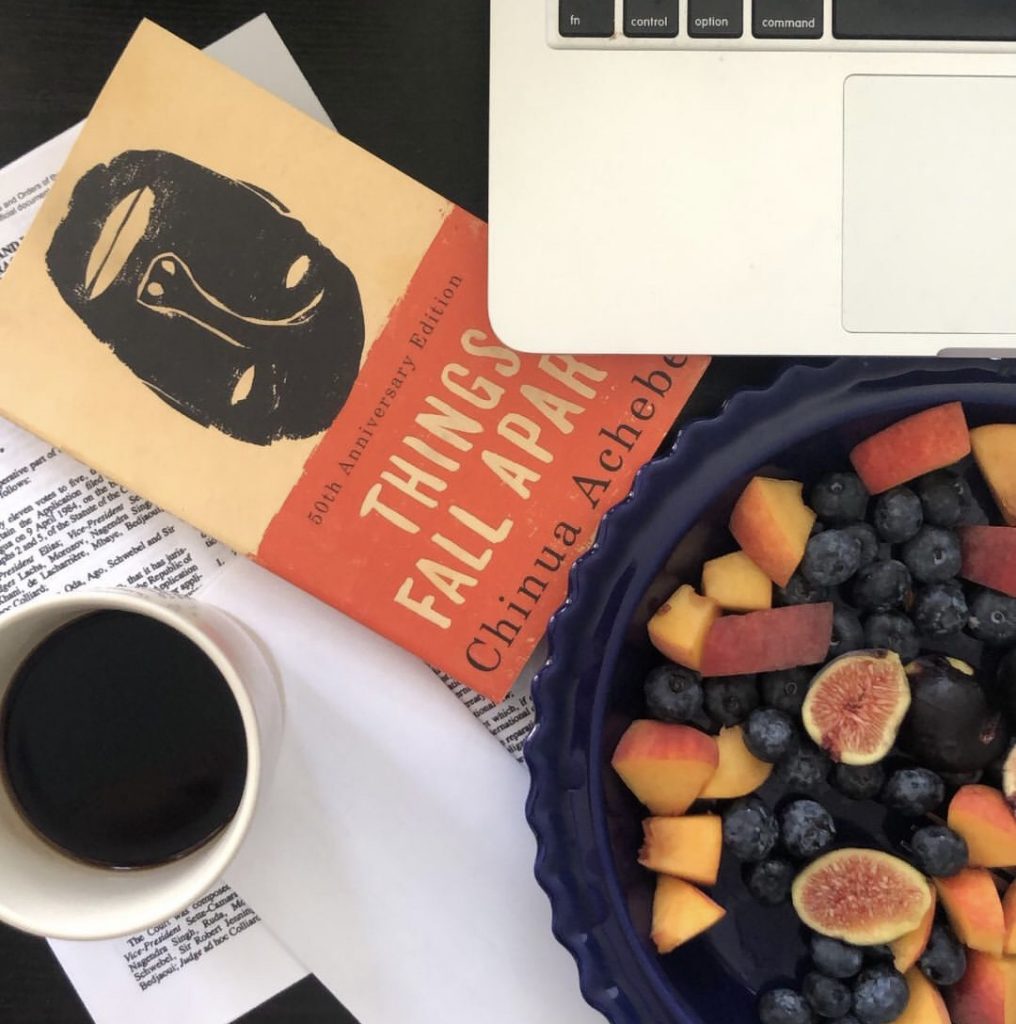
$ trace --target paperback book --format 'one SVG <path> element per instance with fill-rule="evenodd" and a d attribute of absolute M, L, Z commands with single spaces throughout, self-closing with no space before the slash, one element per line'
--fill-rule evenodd
<path fill-rule="evenodd" d="M 151 23 L 143 23 L 120 60 L 0 287 L 0 335 L 5 353 L 0 413 L 381 633 L 493 700 L 503 699 L 544 634 L 550 616 L 565 598 L 568 568 L 591 543 L 602 514 L 627 494 L 636 470 L 651 458 L 705 371 L 707 358 L 678 356 L 584 357 L 519 355 L 496 339 L 486 312 L 486 227 L 483 222 Z"/>

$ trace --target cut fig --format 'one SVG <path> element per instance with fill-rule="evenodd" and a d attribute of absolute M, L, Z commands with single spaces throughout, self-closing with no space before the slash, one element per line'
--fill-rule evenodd
<path fill-rule="evenodd" d="M 836 761 L 850 765 L 867 765 L 880 761 L 892 747 L 911 700 L 909 683 L 900 658 L 895 652 L 886 650 L 863 650 L 849 653 L 833 660 L 815 676 L 802 708 L 803 723 L 811 738 Z"/>
<path fill-rule="evenodd" d="M 799 873 L 792 887 L 793 905 L 804 924 L 820 934 L 861 946 L 891 943 L 919 927 L 927 914 L 931 903 L 931 895 L 927 881 L 921 873 L 897 857 L 878 851 L 856 848 L 847 848 L 824 854 Z"/>
<path fill-rule="evenodd" d="M 991 705 L 971 666 L 957 659 L 935 655 L 925 655 L 908 664 L 907 669 L 911 692 L 911 705 L 899 733 L 899 748 L 925 766 L 940 772 L 965 773 L 982 769 L 1004 753 L 1008 737 L 1005 719 Z"/>

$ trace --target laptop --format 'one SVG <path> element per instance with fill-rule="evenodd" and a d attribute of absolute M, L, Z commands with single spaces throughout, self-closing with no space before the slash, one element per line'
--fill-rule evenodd
<path fill-rule="evenodd" d="M 1016 353 L 1016 0 L 491 0 L 490 310 L 493 327 L 507 344 L 525 351 L 895 355 Z"/>

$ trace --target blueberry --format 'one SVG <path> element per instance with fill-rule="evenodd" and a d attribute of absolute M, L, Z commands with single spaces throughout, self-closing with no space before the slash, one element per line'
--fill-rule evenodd
<path fill-rule="evenodd" d="M 941 470 L 925 475 L 914 482 L 913 487 L 921 502 L 925 522 L 935 526 L 952 527 L 959 525 L 963 521 L 966 508 L 973 499 L 969 487 L 964 479 L 957 474 L 946 470 Z"/>
<path fill-rule="evenodd" d="M 969 857 L 967 844 L 963 837 L 945 826 L 927 826 L 916 831 L 910 841 L 912 854 L 918 868 L 926 874 L 936 877 L 951 877 L 967 866 Z"/>
<path fill-rule="evenodd" d="M 853 582 L 852 589 L 853 604 L 861 611 L 883 612 L 903 606 L 910 594 L 912 583 L 910 572 L 902 562 L 891 559 L 886 561 L 877 561 L 859 570 Z"/>
<path fill-rule="evenodd" d="M 879 496 L 876 500 L 873 515 L 873 523 L 877 532 L 882 539 L 893 544 L 903 543 L 916 535 L 923 524 L 923 513 L 920 500 L 914 492 L 906 487 L 896 487 Z"/>
<path fill-rule="evenodd" d="M 832 630 L 832 638 L 827 657 L 831 659 L 852 651 L 863 649 L 865 645 L 864 629 L 859 618 L 854 610 L 845 605 L 837 604 L 834 608 Z"/>
<path fill-rule="evenodd" d="M 906 615 L 897 611 L 872 614 L 864 623 L 866 647 L 893 650 L 905 661 L 915 659 L 921 650 L 915 625 Z"/>
<path fill-rule="evenodd" d="M 804 860 L 812 859 L 828 849 L 836 838 L 836 827 L 833 818 L 822 805 L 813 800 L 802 799 L 793 801 L 783 808 L 780 814 L 780 822 L 783 844 L 786 849 L 793 857 Z"/>
<path fill-rule="evenodd" d="M 704 682 L 704 706 L 707 713 L 717 724 L 728 727 L 742 723 L 759 704 L 759 696 L 755 677 L 743 675 L 708 679 Z"/>
<path fill-rule="evenodd" d="M 829 1022 L 829 1024 L 861 1024 L 853 1014 L 849 1014 L 845 1016 Z"/>
<path fill-rule="evenodd" d="M 968 623 L 970 631 L 976 638 L 992 646 L 1006 645 L 1016 641 L 1016 599 L 990 589 L 980 589 L 970 603 L 970 613 Z"/>
<path fill-rule="evenodd" d="M 752 862 L 764 860 L 775 846 L 779 836 L 777 821 L 770 810 L 757 797 L 749 797 L 738 800 L 723 815 L 723 833 L 724 843 L 732 855 L 745 862 Z"/>
<path fill-rule="evenodd" d="M 833 784 L 842 793 L 853 800 L 864 800 L 873 798 L 881 791 L 885 776 L 881 763 L 869 765 L 848 765 L 840 763 L 835 765 L 833 772 Z"/>
<path fill-rule="evenodd" d="M 1011 723 L 1016 722 L 1016 646 L 1008 650 L 999 660 L 995 669 L 995 679 L 994 692 L 999 695 L 999 704 L 1005 711 Z"/>
<path fill-rule="evenodd" d="M 703 708 L 694 716 L 690 719 L 687 724 L 693 725 L 701 731 L 714 736 L 719 734 L 721 727 L 711 719 Z"/>
<path fill-rule="evenodd" d="M 776 763 L 790 751 L 797 741 L 797 733 L 792 720 L 787 713 L 773 708 L 762 708 L 752 711 L 748 718 L 744 732 L 744 742 L 750 752 L 760 760 L 770 763 Z"/>
<path fill-rule="evenodd" d="M 887 782 L 882 793 L 882 802 L 888 807 L 905 816 L 917 818 L 929 813 L 941 805 L 945 798 L 945 784 L 940 776 L 927 768 L 906 768 L 894 772 Z"/>
<path fill-rule="evenodd" d="M 948 787 L 957 789 L 963 786 L 976 784 L 980 782 L 984 774 L 984 769 L 973 769 L 966 771 L 949 772 L 945 771 L 939 772 Z M 999 715 L 989 716 L 985 726 L 988 732 L 994 735 L 999 727 Z"/>
<path fill-rule="evenodd" d="M 752 865 L 747 878 L 747 888 L 754 898 L 764 905 L 775 906 L 785 902 L 789 897 L 796 870 L 790 862 L 781 858 L 770 858 Z"/>
<path fill-rule="evenodd" d="M 782 786 L 787 793 L 805 793 L 814 791 L 824 782 L 831 768 L 831 762 L 827 755 L 817 747 L 811 744 L 801 744 L 797 750 L 793 751 L 779 763 L 773 775 Z"/>
<path fill-rule="evenodd" d="M 830 592 L 828 588 L 812 583 L 800 572 L 795 572 L 790 579 L 785 587 L 778 587 L 776 591 L 776 603 L 785 606 L 826 602 L 830 597 Z"/>
<path fill-rule="evenodd" d="M 964 947 L 949 928 L 941 924 L 937 924 L 933 927 L 928 944 L 918 961 L 918 967 L 930 981 L 940 986 L 950 986 L 961 980 L 966 971 L 967 961 Z"/>
<path fill-rule="evenodd" d="M 876 945 L 864 947 L 864 958 L 866 964 L 880 965 L 893 964 L 895 960 L 895 954 L 891 946 L 887 944 L 878 944 Z"/>
<path fill-rule="evenodd" d="M 783 988 L 769 991 L 760 997 L 757 1008 L 760 1024 L 814 1024 L 814 1014 L 804 997 L 794 990 Z"/>
<path fill-rule="evenodd" d="M 803 576 L 814 585 L 821 587 L 833 587 L 845 582 L 857 572 L 861 561 L 861 545 L 858 539 L 840 530 L 829 529 L 813 537 L 808 541 L 800 569 Z"/>
<path fill-rule="evenodd" d="M 853 977 L 859 973 L 863 965 L 863 951 L 857 947 L 837 939 L 816 934 L 811 936 L 810 949 L 812 962 L 821 972 L 833 978 L 843 979 Z"/>
<path fill-rule="evenodd" d="M 813 970 L 805 976 L 802 986 L 803 995 L 816 1013 L 822 1017 L 829 1018 L 840 1018 L 850 1010 L 852 1001 L 852 991 L 841 981 L 826 976 Z"/>
<path fill-rule="evenodd" d="M 903 976 L 891 966 L 885 965 L 866 969 L 859 977 L 853 991 L 853 1013 L 862 1024 L 890 1024 L 902 1014 L 909 1000 L 909 989 Z"/>
<path fill-rule="evenodd" d="M 869 497 L 867 490 L 857 474 L 850 472 L 834 472 L 823 477 L 811 489 L 808 503 L 821 519 L 831 524 L 840 525 L 865 519 Z"/>
<path fill-rule="evenodd" d="M 950 636 L 959 632 L 967 622 L 969 614 L 967 602 L 961 585 L 956 580 L 942 583 L 934 583 L 915 591 L 911 614 L 920 633 L 928 637 L 937 637 Z"/>
<path fill-rule="evenodd" d="M 680 723 L 688 722 L 696 716 L 703 706 L 703 691 L 698 673 L 677 665 L 669 664 L 656 667 L 649 672 L 644 681 L 644 692 L 648 716 L 665 722 Z"/>
<path fill-rule="evenodd" d="M 963 513 L 961 525 L 989 525 L 991 521 L 981 504 L 971 494 L 968 499 L 964 501 Z"/>
<path fill-rule="evenodd" d="M 842 531 L 858 540 L 861 546 L 860 568 L 875 562 L 879 555 L 879 540 L 874 527 L 867 523 L 855 523 L 843 527 Z"/>
<path fill-rule="evenodd" d="M 955 532 L 941 527 L 933 526 L 924 526 L 914 537 L 903 545 L 901 558 L 910 571 L 914 579 L 924 583 L 944 582 L 955 577 L 961 569 L 962 559 L 959 539 Z"/>
<path fill-rule="evenodd" d="M 792 715 L 799 715 L 814 673 L 808 668 L 793 668 L 763 674 L 760 678 L 761 697 L 764 704 Z"/>

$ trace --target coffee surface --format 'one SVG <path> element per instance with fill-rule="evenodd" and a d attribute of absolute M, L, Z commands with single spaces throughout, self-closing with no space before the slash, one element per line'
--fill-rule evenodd
<path fill-rule="evenodd" d="M 2 706 L 2 734 L 5 781 L 28 822 L 49 841 L 76 858 L 103 866 L 125 868 L 152 865 L 178 858 L 213 837 L 234 816 L 243 791 L 247 766 L 246 741 L 240 712 L 226 680 L 210 658 L 195 643 L 160 621 L 132 612 L 104 611 L 84 616 L 56 630 L 31 653 L 18 670 Z"/>

